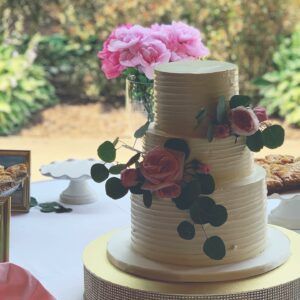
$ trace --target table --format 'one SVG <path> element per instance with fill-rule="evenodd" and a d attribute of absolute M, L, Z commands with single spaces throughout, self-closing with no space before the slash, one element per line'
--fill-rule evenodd
<path fill-rule="evenodd" d="M 67 205 L 73 208 L 73 212 L 64 214 L 48 213 L 49 214 L 42 213 L 36 208 L 32 208 L 29 214 L 12 215 L 11 224 L 10 253 L 10 261 L 23 267 L 28 270 L 41 281 L 42 284 L 59 300 L 83 300 L 83 271 L 82 254 L 85 247 L 88 243 L 111 230 L 115 228 L 125 227 L 130 224 L 130 204 L 129 195 L 119 200 L 115 201 L 105 196 L 104 185 L 90 182 L 91 185 L 96 191 L 99 201 L 87 205 L 73 206 Z M 31 195 L 40 202 L 57 201 L 61 191 L 67 187 L 69 181 L 59 180 L 32 183 L 31 188 Z M 279 200 L 270 200 L 268 206 L 268 212 L 278 205 Z"/>

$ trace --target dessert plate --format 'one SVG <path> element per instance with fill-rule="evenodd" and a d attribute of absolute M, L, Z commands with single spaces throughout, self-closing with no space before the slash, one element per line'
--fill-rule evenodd
<path fill-rule="evenodd" d="M 88 180 L 91 179 L 90 170 L 92 166 L 99 161 L 92 159 L 81 160 L 73 159 L 69 159 L 64 161 L 56 161 L 46 165 L 41 166 L 40 171 L 42 175 L 50 177 L 57 179 L 70 180 L 69 185 L 66 190 L 61 193 L 60 198 L 61 202 L 68 204 L 86 204 L 94 202 L 97 200 L 97 195 L 91 188 L 88 183 Z"/>

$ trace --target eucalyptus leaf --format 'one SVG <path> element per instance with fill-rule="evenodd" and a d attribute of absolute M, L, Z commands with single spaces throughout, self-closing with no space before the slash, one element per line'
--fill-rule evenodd
<path fill-rule="evenodd" d="M 249 106 L 251 102 L 251 98 L 249 96 L 243 95 L 236 95 L 232 96 L 229 103 L 230 107 L 230 109 L 237 108 L 235 107 L 242 106 L 247 107 Z"/>
<path fill-rule="evenodd" d="M 223 241 L 220 237 L 216 236 L 212 236 L 205 240 L 203 247 L 203 250 L 206 255 L 212 259 L 216 260 L 220 260 L 224 258 L 226 254 L 226 250 L 225 245 Z"/>
<path fill-rule="evenodd" d="M 38 205 L 38 200 L 37 202 L 36 198 L 32 197 L 30 197 L 30 207 L 34 207 Z"/>
<path fill-rule="evenodd" d="M 173 138 L 169 139 L 165 142 L 164 147 L 169 149 L 177 151 L 182 152 L 185 154 L 185 159 L 187 159 L 188 158 L 190 154 L 190 150 L 188 145 L 185 140 L 176 138 Z"/>
<path fill-rule="evenodd" d="M 215 182 L 213 176 L 210 174 L 199 173 L 194 176 L 197 181 L 201 184 L 201 194 L 209 195 L 213 193 L 215 189 Z"/>
<path fill-rule="evenodd" d="M 105 162 L 112 162 L 115 160 L 116 156 L 116 150 L 114 144 L 109 141 L 106 141 L 100 145 L 98 149 L 98 154 L 99 158 L 103 160 Z"/>
<path fill-rule="evenodd" d="M 182 239 L 189 240 L 193 239 L 195 236 L 195 228 L 193 224 L 188 221 L 183 221 L 178 225 L 177 230 L 177 231 L 179 235 Z"/>
<path fill-rule="evenodd" d="M 259 152 L 263 147 L 264 146 L 263 141 L 262 133 L 259 129 L 256 133 L 250 136 L 247 136 L 246 141 L 246 143 L 249 149 L 254 152 Z"/>
<path fill-rule="evenodd" d="M 209 223 L 212 209 L 215 205 L 215 203 L 212 198 L 206 197 L 198 197 L 192 204 L 189 209 L 191 219 L 192 219 L 194 223 L 199 224 L 204 224 Z"/>
<path fill-rule="evenodd" d="M 281 146 L 282 145 L 284 141 L 285 135 L 284 129 L 279 125 L 273 125 L 271 126 L 266 128 L 262 133 L 262 137 L 263 143 L 267 148 L 274 149 Z"/>
<path fill-rule="evenodd" d="M 227 211 L 225 207 L 221 205 L 215 205 L 212 209 L 211 214 L 209 218 L 209 223 L 213 226 L 218 227 L 222 225 L 227 221 L 228 215 Z"/>
<path fill-rule="evenodd" d="M 91 171 L 90 171 L 92 179 L 96 182 L 99 183 L 105 181 L 109 176 L 109 172 L 107 168 L 104 164 L 96 163 L 98 164 L 94 164 L 91 168 Z"/>
<path fill-rule="evenodd" d="M 72 209 L 71 208 L 67 208 L 62 206 L 59 208 L 55 209 L 55 213 L 68 213 L 72 212 Z"/>
<path fill-rule="evenodd" d="M 145 190 L 142 190 L 141 188 L 143 184 L 141 183 L 140 183 L 135 186 L 130 188 L 130 192 L 133 194 L 135 194 L 139 195 L 143 194 Z"/>
<path fill-rule="evenodd" d="M 152 204 L 152 193 L 149 191 L 144 191 L 143 196 L 143 202 L 146 208 L 150 208 Z"/>
<path fill-rule="evenodd" d="M 119 199 L 123 197 L 127 194 L 128 190 L 128 188 L 125 188 L 122 184 L 120 179 L 115 177 L 112 177 L 107 180 L 105 185 L 106 193 L 107 195 L 113 199 Z"/>
<path fill-rule="evenodd" d="M 226 105 L 224 96 L 221 96 L 219 99 L 217 106 L 217 120 L 219 124 L 223 124 L 225 122 L 226 114 Z"/>
<path fill-rule="evenodd" d="M 138 129 L 135 131 L 134 136 L 136 138 L 142 138 L 146 133 L 149 127 L 150 123 L 148 120 L 147 122 Z"/>
<path fill-rule="evenodd" d="M 139 153 L 137 153 L 132 157 L 130 158 L 126 165 L 128 167 L 138 162 L 139 159 L 141 155 L 140 151 Z"/>
<path fill-rule="evenodd" d="M 208 124 L 207 133 L 207 138 L 209 142 L 213 142 L 212 141 L 214 137 L 214 125 L 211 123 Z"/>
<path fill-rule="evenodd" d="M 121 170 L 122 172 L 125 168 L 126 170 L 127 165 L 125 164 L 119 164 L 115 165 L 111 167 L 110 166 L 109 173 L 112 174 L 116 175 L 121 173 Z"/>

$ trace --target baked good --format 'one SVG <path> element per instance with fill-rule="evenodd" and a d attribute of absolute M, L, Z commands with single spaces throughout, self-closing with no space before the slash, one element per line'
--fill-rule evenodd
<path fill-rule="evenodd" d="M 7 168 L 6 171 L 7 172 L 17 181 L 22 179 L 27 176 L 27 168 L 26 164 L 16 164 Z"/>
<path fill-rule="evenodd" d="M 142 195 L 132 195 L 132 206 L 131 211 L 132 221 L 131 226 L 132 246 L 135 251 L 152 260 L 174 265 L 195 266 L 212 266 L 240 262 L 257 256 L 266 248 L 266 196 L 265 173 L 262 168 L 254 164 L 252 155 L 246 145 L 246 137 L 240 137 L 236 140 L 234 136 L 208 141 L 205 135 L 208 126 L 205 120 L 199 127 L 195 129 L 195 116 L 198 110 L 205 107 L 208 115 L 214 114 L 218 100 L 222 95 L 227 99 L 238 93 L 238 70 L 234 64 L 211 61 L 181 61 L 175 63 L 159 65 L 155 70 L 156 118 L 154 126 L 148 130 L 144 139 L 144 151 L 149 151 L 157 146 L 161 146 L 170 138 L 183 138 L 187 143 L 191 151 L 190 157 L 194 158 L 211 166 L 211 173 L 215 180 L 216 188 L 211 196 L 218 205 L 222 205 L 227 208 L 228 218 L 225 224 L 219 227 L 205 225 L 205 234 L 200 226 L 196 226 L 196 238 L 188 241 L 179 237 L 176 229 L 182 220 L 190 220 L 188 213 L 183 210 L 178 210 L 171 199 L 163 200 L 153 195 L 151 210 L 144 207 Z M 226 255 L 221 259 L 217 260 L 209 258 L 202 250 L 206 239 L 205 235 L 210 236 L 219 235 L 223 239 L 226 249 Z"/>

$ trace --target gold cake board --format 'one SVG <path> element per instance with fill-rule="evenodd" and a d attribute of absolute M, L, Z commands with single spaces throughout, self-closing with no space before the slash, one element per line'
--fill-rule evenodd
<path fill-rule="evenodd" d="M 83 255 L 84 269 L 84 282 L 85 292 L 84 296 L 86 300 L 157 300 L 240 300 L 244 299 L 251 300 L 300 300 L 300 235 L 292 231 L 277 227 L 288 236 L 291 242 L 291 256 L 285 264 L 265 274 L 245 279 L 224 282 L 200 283 L 174 283 L 150 280 L 134 276 L 119 270 L 108 261 L 106 253 L 107 242 L 113 234 L 113 231 L 90 243 L 86 248 Z"/>

